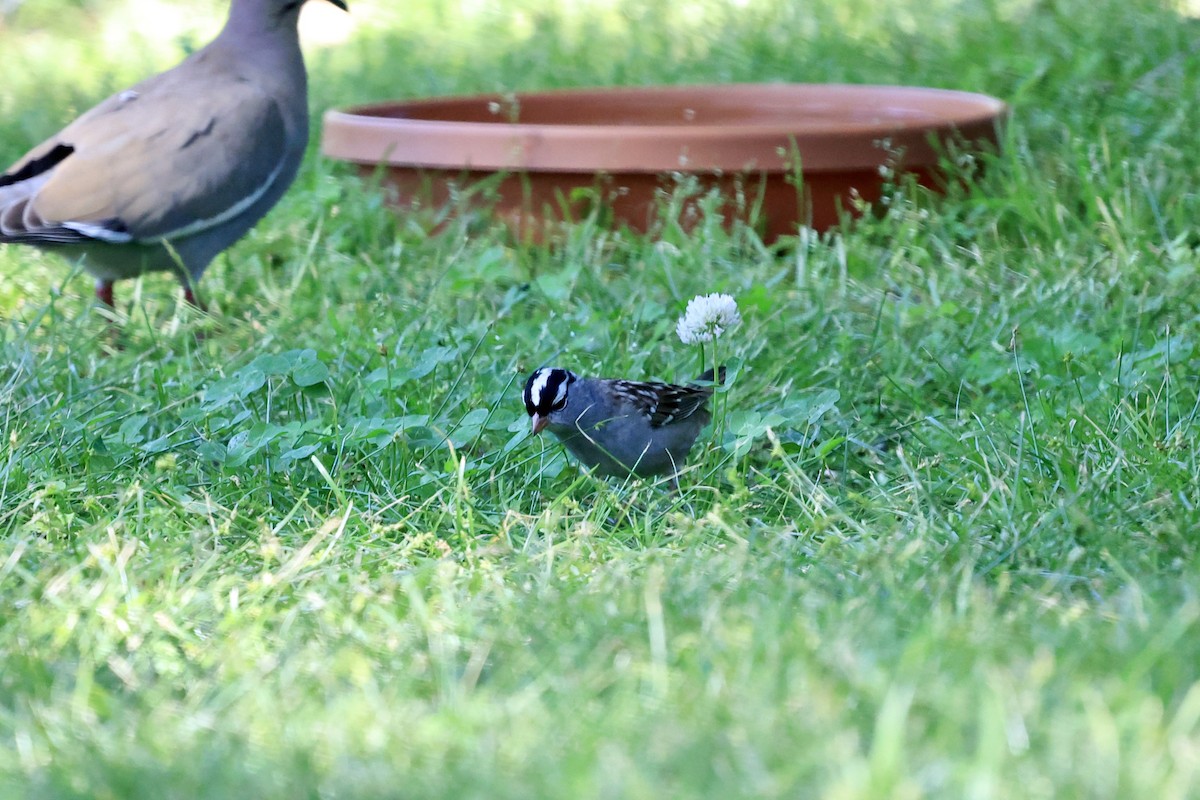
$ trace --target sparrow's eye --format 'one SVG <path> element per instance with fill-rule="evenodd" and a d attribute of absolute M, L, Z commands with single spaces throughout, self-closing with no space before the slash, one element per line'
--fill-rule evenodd
<path fill-rule="evenodd" d="M 551 411 L 559 411 L 564 409 L 567 403 L 568 397 L 568 389 L 573 377 L 564 371 L 555 375 L 552 388 L 554 393 L 553 398 L 550 404 Z"/>

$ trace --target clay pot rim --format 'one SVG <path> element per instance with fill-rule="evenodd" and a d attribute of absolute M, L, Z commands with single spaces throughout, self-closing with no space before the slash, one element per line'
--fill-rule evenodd
<path fill-rule="evenodd" d="M 905 166 L 935 165 L 941 151 L 931 140 L 944 142 L 957 134 L 966 140 L 995 139 L 995 125 L 1009 113 L 1006 103 L 987 95 L 955 90 L 897 85 L 753 83 L 587 88 L 499 94 L 457 95 L 364 105 L 325 112 L 322 148 L 325 155 L 358 163 L 452 170 L 556 172 L 660 172 L 677 171 L 786 172 L 795 169 L 791 153 L 799 151 L 805 173 L 877 168 L 887 163 L 895 149 L 903 150 Z M 656 96 L 666 102 L 703 103 L 758 93 L 778 103 L 833 99 L 850 108 L 876 108 L 879 119 L 805 119 L 799 104 L 796 120 L 744 121 L 738 123 L 612 124 L 555 122 L 459 121 L 402 116 L 408 110 L 465 108 L 473 104 L 505 103 L 514 97 L 523 104 L 561 101 L 595 103 L 643 102 Z"/>

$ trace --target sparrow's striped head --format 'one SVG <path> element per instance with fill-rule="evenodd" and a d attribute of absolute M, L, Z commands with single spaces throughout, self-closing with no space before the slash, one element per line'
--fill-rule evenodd
<path fill-rule="evenodd" d="M 569 386 L 577 380 L 577 376 L 566 369 L 545 367 L 537 370 L 527 380 L 523 394 L 526 411 L 531 418 L 531 427 L 534 434 L 539 433 L 549 422 L 549 418 L 552 413 L 563 409 L 566 405 Z"/>

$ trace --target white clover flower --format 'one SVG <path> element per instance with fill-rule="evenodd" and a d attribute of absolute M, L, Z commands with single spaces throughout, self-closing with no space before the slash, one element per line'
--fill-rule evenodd
<path fill-rule="evenodd" d="M 727 294 L 714 293 L 706 296 L 696 296 L 690 301 L 684 314 L 679 320 L 676 327 L 677 334 L 684 344 L 690 344 L 714 340 L 725 332 L 738 326 L 742 322 L 735 299 Z"/>

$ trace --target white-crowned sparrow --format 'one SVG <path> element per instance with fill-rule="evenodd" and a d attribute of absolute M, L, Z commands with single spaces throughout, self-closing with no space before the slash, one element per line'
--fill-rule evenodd
<path fill-rule="evenodd" d="M 548 428 L 580 462 L 604 475 L 627 476 L 631 473 L 643 477 L 678 473 L 700 431 L 711 419 L 706 403 L 713 393 L 713 370 L 708 370 L 697 379 L 700 385 L 683 385 L 581 377 L 565 369 L 547 367 L 536 370 L 526 382 L 523 397 L 534 435 Z M 724 383 L 725 368 L 721 366 L 717 383 Z"/>

